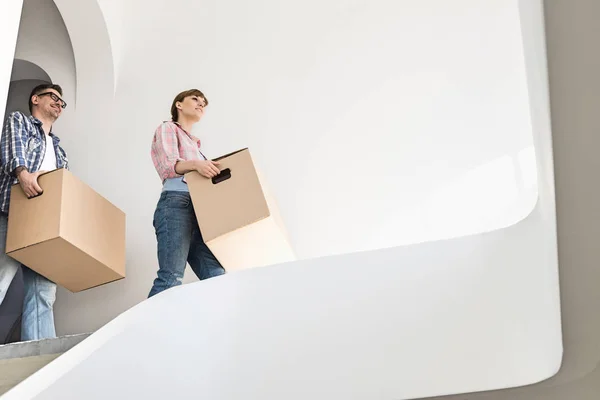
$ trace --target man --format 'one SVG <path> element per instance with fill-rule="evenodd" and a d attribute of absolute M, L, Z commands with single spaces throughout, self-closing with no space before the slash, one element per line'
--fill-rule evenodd
<path fill-rule="evenodd" d="M 37 340 L 56 337 L 54 322 L 53 307 L 56 296 L 56 284 L 52 282 L 8 256 L 5 251 L 11 185 L 18 183 L 29 199 L 42 193 L 42 189 L 39 185 L 37 179 L 42 172 L 60 168 L 68 168 L 68 161 L 66 153 L 59 145 L 59 138 L 52 132 L 52 125 L 60 116 L 67 103 L 62 98 L 62 90 L 59 85 L 44 84 L 33 88 L 29 98 L 30 117 L 18 111 L 12 113 L 7 117 L 0 144 L 0 303 L 1 303 L 12 280 L 19 268 L 23 267 L 24 297 L 22 323 L 22 341 Z"/>

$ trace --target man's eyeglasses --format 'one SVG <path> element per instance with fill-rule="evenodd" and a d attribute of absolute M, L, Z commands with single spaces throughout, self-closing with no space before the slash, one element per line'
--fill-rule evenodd
<path fill-rule="evenodd" d="M 65 101 L 52 92 L 46 92 L 42 93 L 36 95 L 39 97 L 40 96 L 49 95 L 53 101 L 58 102 L 60 103 L 61 107 L 61 108 L 65 109 L 67 105 Z"/>

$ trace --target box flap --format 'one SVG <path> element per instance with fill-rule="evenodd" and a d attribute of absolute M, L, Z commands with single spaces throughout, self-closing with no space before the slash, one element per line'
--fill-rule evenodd
<path fill-rule="evenodd" d="M 269 208 L 270 215 L 279 228 L 280 232 L 284 236 L 286 241 L 291 244 L 292 243 L 290 239 L 289 234 L 281 216 L 277 202 L 275 198 L 270 190 L 269 186 L 264 176 L 259 169 L 255 167 L 256 172 L 263 191 L 264 196 L 266 201 Z"/>
<path fill-rule="evenodd" d="M 270 213 L 248 149 L 243 149 L 219 158 L 220 168 L 222 172 L 218 177 L 211 179 L 206 178 L 194 171 L 185 175 L 202 235 L 205 242 L 265 218 L 269 217 Z"/>
<path fill-rule="evenodd" d="M 232 232 L 223 235 L 206 243 L 209 248 L 227 272 L 259 267 L 296 261 L 296 256 L 294 250 L 275 220 L 272 216 Z"/>
<path fill-rule="evenodd" d="M 244 151 L 248 150 L 248 148 L 242 148 L 244 149 L 237 150 L 233 152 L 220 156 L 212 160 L 215 161 L 219 161 L 222 159 L 229 157 L 238 153 Z"/>

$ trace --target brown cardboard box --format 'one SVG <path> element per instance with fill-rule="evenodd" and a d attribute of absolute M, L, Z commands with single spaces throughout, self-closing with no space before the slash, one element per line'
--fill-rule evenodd
<path fill-rule="evenodd" d="M 185 175 L 199 225 L 205 243 L 228 272 L 232 271 L 281 263 L 295 260 L 296 256 L 292 248 L 274 200 L 270 195 L 253 163 L 249 150 L 246 148 L 214 159 L 220 163 L 221 174 L 211 180 L 194 171 Z"/>
<path fill-rule="evenodd" d="M 19 184 L 12 186 L 11 192 L 6 249 L 8 255 L 59 285 L 73 292 L 77 292 L 125 278 L 125 227 L 126 221 L 124 213 L 77 178 L 66 169 L 57 169 L 39 176 L 38 181 L 43 190 L 43 194 L 31 199 L 27 199 Z"/>

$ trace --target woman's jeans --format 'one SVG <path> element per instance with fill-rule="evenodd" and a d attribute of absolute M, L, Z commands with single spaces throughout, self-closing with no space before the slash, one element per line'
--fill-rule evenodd
<path fill-rule="evenodd" d="M 174 286 L 181 285 L 184 274 L 186 263 L 189 263 L 196 276 L 201 280 L 225 274 L 224 269 L 203 241 L 189 193 L 182 191 L 163 191 L 158 202 L 154 215 L 153 223 L 157 240 L 157 250 L 159 269 L 148 297 L 152 297 L 158 293 Z"/>

